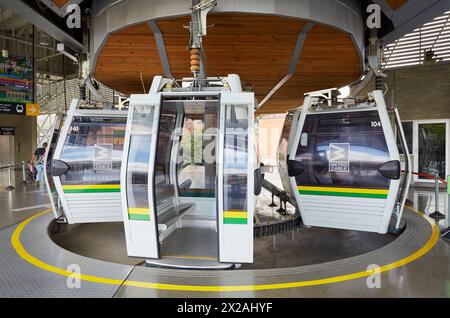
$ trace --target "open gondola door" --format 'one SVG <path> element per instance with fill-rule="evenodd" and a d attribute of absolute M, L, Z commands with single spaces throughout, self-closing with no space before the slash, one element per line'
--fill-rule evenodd
<path fill-rule="evenodd" d="M 373 91 L 373 100 L 349 106 L 330 106 L 326 104 L 319 107 L 312 107 L 312 98 L 307 96 L 299 115 L 293 117 L 292 128 L 296 130 L 294 140 L 289 146 L 287 161 L 287 167 L 292 192 L 295 196 L 304 224 L 308 226 L 315 226 L 383 233 L 387 232 L 391 218 L 397 203 L 397 197 L 400 185 L 400 157 L 389 115 L 381 91 Z"/>
<path fill-rule="evenodd" d="M 125 143 L 121 174 L 121 186 L 122 208 L 128 255 L 136 257 L 159 258 L 158 226 L 154 201 L 154 187 L 153 178 L 159 122 L 161 94 L 148 95 L 132 95 L 130 99 L 130 105 L 125 137 Z"/>
<path fill-rule="evenodd" d="M 218 180 L 218 211 L 220 262 L 253 263 L 253 225 L 255 196 L 254 191 L 254 174 L 256 167 L 255 149 L 253 144 L 254 136 L 254 95 L 250 93 L 237 93 L 233 94 L 223 93 L 221 97 L 220 127 L 220 136 L 218 154 L 219 161 Z"/>

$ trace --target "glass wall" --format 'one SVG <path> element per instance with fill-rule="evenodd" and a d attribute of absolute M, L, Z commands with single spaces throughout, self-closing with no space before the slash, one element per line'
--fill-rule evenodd
<path fill-rule="evenodd" d="M 423 173 L 434 174 L 438 173 L 441 178 L 445 179 L 446 169 L 446 123 L 418 123 L 418 148 L 419 154 L 418 159 L 418 172 Z M 423 176 L 418 178 L 423 179 Z"/>

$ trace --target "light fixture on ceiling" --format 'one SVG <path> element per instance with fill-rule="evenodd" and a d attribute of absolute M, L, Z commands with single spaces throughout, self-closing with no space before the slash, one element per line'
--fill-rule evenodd
<path fill-rule="evenodd" d="M 49 46 L 49 37 L 45 34 L 40 33 L 40 45 L 45 46 Z"/>

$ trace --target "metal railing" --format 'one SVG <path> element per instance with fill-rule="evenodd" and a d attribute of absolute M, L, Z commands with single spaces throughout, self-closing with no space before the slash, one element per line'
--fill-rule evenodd
<path fill-rule="evenodd" d="M 21 163 L 17 164 L 10 164 L 0 167 L 0 171 L 6 170 L 7 168 L 8 172 L 8 184 L 5 188 L 5 190 L 9 191 L 13 191 L 15 189 L 12 174 L 13 176 L 13 169 L 17 167 L 21 167 L 22 173 L 22 179 L 21 183 L 24 184 L 28 184 L 27 180 L 26 171 L 26 163 L 27 162 L 23 161 Z"/>
<path fill-rule="evenodd" d="M 440 211 L 440 203 L 439 199 L 440 195 L 440 183 L 446 185 L 447 193 L 447 210 L 450 206 L 450 176 L 447 177 L 447 180 L 442 179 L 437 171 L 433 176 L 433 174 L 413 172 L 412 174 L 423 178 L 435 181 L 435 211 L 428 216 L 433 219 L 437 223 L 446 219 L 445 214 Z M 441 232 L 441 237 L 446 239 L 450 239 L 450 227 L 449 227 Z"/>

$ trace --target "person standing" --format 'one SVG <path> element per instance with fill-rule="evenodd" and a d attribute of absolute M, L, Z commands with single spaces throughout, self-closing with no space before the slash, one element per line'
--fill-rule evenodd
<path fill-rule="evenodd" d="M 44 168 L 44 160 L 46 149 L 49 143 L 45 142 L 44 142 L 42 147 L 36 149 L 33 155 L 32 161 L 36 162 L 35 163 L 36 171 L 37 172 L 36 179 L 36 183 L 39 188 L 42 177 Z"/>

